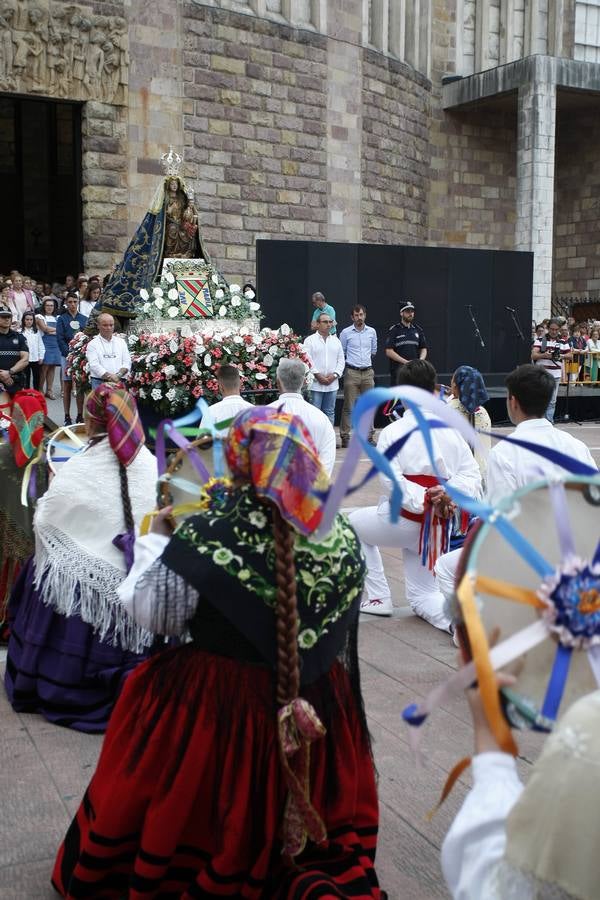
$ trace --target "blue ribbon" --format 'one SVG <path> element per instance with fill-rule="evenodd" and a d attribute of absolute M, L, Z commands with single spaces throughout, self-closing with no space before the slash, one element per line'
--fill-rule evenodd
<path fill-rule="evenodd" d="M 448 407 L 432 395 L 418 388 L 401 386 L 396 388 L 374 388 L 359 397 L 353 409 L 352 424 L 360 442 L 373 464 L 390 480 L 392 487 L 390 498 L 390 518 L 392 522 L 398 521 L 402 503 L 402 491 L 387 457 L 367 442 L 367 437 L 375 409 L 392 398 L 399 398 L 413 414 L 421 432 L 434 474 L 440 483 L 444 483 L 445 479 L 436 466 L 434 449 L 431 432 L 433 423 L 423 413 L 421 405 L 443 419 L 438 427 L 454 427 L 468 440 L 472 443 L 478 440 L 476 433 L 461 415 Z M 445 488 L 450 497 L 462 509 L 494 525 L 507 541 L 541 577 L 553 574 L 554 568 L 517 530 L 505 517 L 498 513 L 489 505 L 466 495 L 446 482 Z M 576 462 L 556 451 L 554 459 L 559 464 Z M 326 509 L 330 516 L 324 515 L 325 524 L 330 525 L 331 510 Z M 526 449 L 538 450 L 536 446 L 522 441 L 528 445 Z M 585 474 L 589 474 L 589 466 L 584 466 Z"/>
<path fill-rule="evenodd" d="M 541 714 L 545 717 L 554 721 L 556 718 L 563 695 L 572 655 L 572 648 L 558 644 L 556 648 L 556 652 L 552 670 L 548 684 Z"/>
<path fill-rule="evenodd" d="M 555 449 L 538 445 L 509 435 L 505 435 L 493 432 L 481 432 L 524 448 L 539 456 L 540 456 L 561 467 L 571 474 L 587 476 L 598 476 L 598 470 L 582 462 Z"/>
<path fill-rule="evenodd" d="M 215 426 L 209 412 L 209 407 L 204 398 L 199 398 L 193 409 L 185 415 L 174 420 L 166 419 L 159 423 L 157 430 L 157 456 L 160 456 L 159 447 L 164 456 L 164 434 L 183 428 L 197 423 L 202 425 L 206 420 L 206 428 L 213 440 L 212 449 L 214 473 L 215 477 L 220 478 L 224 477 L 225 471 L 225 461 L 223 449 L 223 437 Z M 176 442 L 181 446 L 181 442 Z"/>

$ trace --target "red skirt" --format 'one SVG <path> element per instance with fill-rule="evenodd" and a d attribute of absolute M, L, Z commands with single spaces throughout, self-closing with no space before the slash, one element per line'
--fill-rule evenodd
<path fill-rule="evenodd" d="M 286 793 L 279 761 L 272 675 L 267 669 L 203 652 L 188 644 L 145 662 L 132 673 L 113 712 L 96 772 L 57 856 L 51 882 L 66 898 L 193 898 L 222 897 L 309 900 L 316 898 L 383 898 L 374 870 L 378 809 L 374 768 L 345 670 L 338 663 L 322 681 L 303 692 L 328 725 L 328 735 L 311 746 L 311 800 L 327 826 L 328 842 L 322 846 L 309 845 L 291 868 L 282 857 L 279 833 Z"/>

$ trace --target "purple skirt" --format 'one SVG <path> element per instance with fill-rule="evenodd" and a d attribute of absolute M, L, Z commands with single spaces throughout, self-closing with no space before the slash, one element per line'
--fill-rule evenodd
<path fill-rule="evenodd" d="M 149 655 L 150 651 L 138 655 L 99 641 L 90 625 L 85 624 L 78 615 L 67 617 L 58 613 L 41 601 L 34 585 L 34 564 L 31 558 L 23 568 L 13 588 L 8 611 L 11 628 L 5 675 L 5 689 L 14 711 L 41 714 L 50 722 L 87 733 L 101 733 L 105 731 L 114 705 L 127 675 Z"/>

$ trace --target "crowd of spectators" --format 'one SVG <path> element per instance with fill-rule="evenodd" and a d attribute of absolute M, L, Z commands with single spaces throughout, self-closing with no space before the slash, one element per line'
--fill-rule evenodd
<path fill-rule="evenodd" d="M 65 424 L 70 424 L 71 378 L 66 373 L 66 359 L 69 341 L 73 336 L 73 322 L 77 321 L 79 328 L 84 328 L 93 307 L 99 301 L 102 291 L 102 283 L 99 275 L 90 277 L 82 272 L 78 276 L 67 274 L 63 283 L 39 280 L 14 270 L 6 275 L 0 275 L 0 305 L 12 313 L 11 330 L 23 334 L 27 343 L 29 354 L 29 362 L 26 373 L 26 386 L 40 390 L 48 399 L 55 399 L 55 380 L 60 369 L 60 391 L 65 401 Z"/>
<path fill-rule="evenodd" d="M 544 360 L 539 358 L 539 352 L 542 348 L 549 357 L 555 347 L 559 348 L 562 357 L 556 374 L 557 380 L 573 384 L 596 383 L 600 382 L 599 374 L 600 354 L 600 321 L 591 318 L 578 322 L 572 317 L 556 317 L 551 319 L 545 319 L 538 323 L 532 322 L 532 361 L 543 364 Z"/>

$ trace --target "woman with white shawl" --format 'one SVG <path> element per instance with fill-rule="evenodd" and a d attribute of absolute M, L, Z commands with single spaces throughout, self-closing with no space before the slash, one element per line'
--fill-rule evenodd
<path fill-rule="evenodd" d="M 86 402 L 85 418 L 90 443 L 61 467 L 43 497 L 38 502 L 34 518 L 35 554 L 21 572 L 8 605 L 11 629 L 4 686 L 15 711 L 42 713 L 49 721 L 90 733 L 103 732 L 125 676 L 148 654 L 154 636 L 134 623 L 120 604 L 116 591 L 130 569 L 135 529 L 146 512 L 153 508 L 157 471 L 156 460 L 144 445 L 145 439 L 135 402 L 127 392 L 103 385 L 92 392 Z"/>

